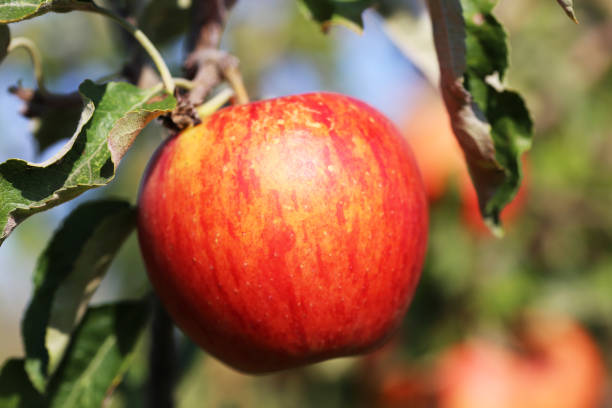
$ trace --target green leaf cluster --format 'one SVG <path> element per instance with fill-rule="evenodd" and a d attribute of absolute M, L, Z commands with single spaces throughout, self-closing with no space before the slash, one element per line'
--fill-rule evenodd
<path fill-rule="evenodd" d="M 160 95 L 159 90 L 142 90 L 128 83 L 115 82 L 99 85 L 87 80 L 78 88 L 86 104 L 77 128 L 72 138 L 56 156 L 42 164 L 35 164 L 17 159 L 12 159 L 0 164 L 0 244 L 17 225 L 32 214 L 48 209 L 74 198 L 89 189 L 105 185 L 112 180 L 119 162 L 138 133 L 150 120 L 173 109 L 176 103 L 175 97 Z"/>

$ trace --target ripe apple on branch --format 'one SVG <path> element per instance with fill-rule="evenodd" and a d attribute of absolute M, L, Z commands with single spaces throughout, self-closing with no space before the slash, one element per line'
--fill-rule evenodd
<path fill-rule="evenodd" d="M 138 229 L 141 246 L 151 281 L 174 321 L 203 348 L 235 368 L 249 372 L 268 372 L 331 358 L 365 352 L 381 344 L 398 326 L 418 283 L 427 241 L 427 204 L 422 182 L 411 151 L 389 120 L 366 104 L 338 94 L 320 93 L 286 97 L 225 108 L 168 141 L 155 154 L 145 177 L 139 199 Z"/>
<path fill-rule="evenodd" d="M 430 51 L 439 70 L 439 85 L 455 134 L 440 103 L 432 115 L 424 111 L 407 121 L 416 159 L 407 141 L 386 117 L 363 102 L 339 94 L 318 92 L 250 102 L 236 57 L 219 48 L 229 12 L 237 0 L 107 2 L 108 9 L 88 0 L 3 0 L 0 5 L 0 62 L 17 49 L 28 51 L 33 63 L 36 89 L 12 88 L 26 105 L 25 114 L 40 123 L 34 134 L 39 152 L 67 138 L 57 153 L 41 164 L 15 158 L 0 163 L 0 244 L 27 218 L 111 183 L 138 134 L 155 119 L 166 137 L 143 175 L 137 207 L 127 200 L 93 200 L 72 210 L 40 256 L 35 267 L 32 298 L 22 321 L 23 355 L 0 367 L 0 406 L 50 407 L 103 405 L 124 375 L 152 313 L 149 378 L 146 396 L 151 407 L 171 406 L 176 360 L 173 327 L 163 307 L 187 336 L 213 356 L 241 372 L 268 373 L 339 357 L 367 353 L 382 345 L 400 325 L 420 279 L 428 241 L 428 196 L 432 201 L 443 193 L 451 173 L 459 174 L 467 220 L 479 220 L 477 208 L 493 231 L 500 231 L 500 214 L 509 216 L 513 205 L 521 202 L 522 154 L 531 146 L 532 120 L 520 94 L 505 88 L 504 77 L 509 62 L 506 32 L 492 12 L 495 1 L 455 0 L 427 0 L 427 8 L 393 2 L 324 0 L 298 0 L 300 10 L 326 32 L 337 22 L 360 31 L 366 8 L 389 20 L 408 9 L 429 22 Z M 126 30 L 120 40 L 131 55 L 122 68 L 98 80 L 86 80 L 66 94 L 54 94 L 45 84 L 42 54 L 32 39 L 12 36 L 8 25 L 52 13 L 69 15 L 72 10 L 109 18 Z M 153 293 L 138 293 L 139 299 L 92 307 L 90 301 L 125 239 L 136 229 Z M 162 55 L 170 44 L 187 44 L 185 55 L 169 64 Z M 445 140 L 435 147 L 420 147 L 421 136 L 430 143 L 443 135 Z M 562 1 L 563 9 L 574 19 L 572 1 Z M 416 381 L 410 393 L 430 390 Z M 59 132 L 58 122 L 73 131 L 72 135 Z M 464 157 L 450 139 L 459 140 Z M 502 211 L 518 190 L 515 202 Z M 427 180 L 424 187 L 418 164 Z"/>

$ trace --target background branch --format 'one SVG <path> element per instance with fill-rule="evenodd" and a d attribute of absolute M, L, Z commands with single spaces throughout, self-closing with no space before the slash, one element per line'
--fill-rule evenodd
<path fill-rule="evenodd" d="M 153 319 L 151 331 L 151 338 L 149 376 L 146 392 L 146 406 L 149 408 L 170 408 L 174 407 L 173 391 L 176 375 L 176 361 L 177 357 L 176 346 L 173 331 L 173 324 L 156 295 L 153 302 Z"/>
<path fill-rule="evenodd" d="M 192 27 L 188 42 L 189 54 L 184 64 L 185 76 L 196 83 L 196 88 L 191 91 L 187 101 L 194 105 L 200 105 L 214 86 L 220 83 L 223 79 L 222 67 L 227 66 L 238 67 L 238 59 L 218 49 L 229 10 L 236 4 L 236 0 L 209 0 L 193 2 Z"/>

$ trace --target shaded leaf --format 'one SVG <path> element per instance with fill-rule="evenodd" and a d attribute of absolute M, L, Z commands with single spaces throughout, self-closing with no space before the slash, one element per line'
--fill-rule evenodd
<path fill-rule="evenodd" d="M 439 62 L 442 93 L 451 118 L 454 132 L 465 154 L 467 163 L 478 195 L 480 208 L 487 224 L 497 233 L 501 233 L 499 216 L 505 205 L 510 202 L 518 190 L 522 176 L 520 155 L 531 145 L 532 122 L 522 99 L 517 93 L 504 90 L 502 83 L 508 64 L 508 52 L 505 33 L 502 27 L 491 13 L 496 2 L 490 0 L 430 0 L 429 5 L 434 33 L 434 40 Z"/>
<path fill-rule="evenodd" d="M 190 25 L 191 14 L 189 7 L 180 7 L 179 1 L 175 0 L 151 0 L 148 4 L 139 18 L 139 26 L 143 32 L 145 32 L 151 41 L 155 44 L 165 44 L 175 40 L 180 35 L 184 34 L 185 28 Z"/>
<path fill-rule="evenodd" d="M 363 22 L 362 15 L 365 10 L 377 3 L 375 0 L 298 0 L 298 4 L 303 12 L 310 18 L 322 25 L 323 29 L 326 30 L 333 24 L 340 24 L 359 31 L 363 28 Z"/>
<path fill-rule="evenodd" d="M 150 305 L 146 300 L 137 302 L 125 302 L 93 308 L 88 310 L 73 338 L 59 367 L 49 383 L 48 400 L 48 407 L 63 407 L 96 408 L 100 407 L 105 397 L 118 385 L 131 362 L 136 342 L 145 329 L 149 315 Z"/>
<path fill-rule="evenodd" d="M 0 23 L 8 23 L 20 21 L 42 15 L 52 11 L 61 12 L 66 12 L 72 10 L 87 8 L 93 3 L 89 0 L 0 0 Z"/>
<path fill-rule="evenodd" d="M 74 131 L 74 124 L 78 123 L 81 113 L 83 105 L 81 95 L 77 92 L 66 94 L 54 94 L 32 89 L 24 88 L 20 85 L 9 87 L 9 92 L 15 95 L 24 102 L 24 106 L 21 112 L 23 116 L 32 120 L 34 125 L 33 134 L 37 143 L 37 150 L 39 154 L 58 141 L 69 138 Z"/>
<path fill-rule="evenodd" d="M 53 106 L 47 107 L 38 117 L 33 119 L 34 123 L 33 135 L 37 143 L 37 150 L 40 154 L 49 147 L 61 140 L 69 138 L 74 128 L 74 123 L 78 123 L 81 108 L 70 105 L 65 107 Z"/>
<path fill-rule="evenodd" d="M 22 332 L 26 355 L 26 369 L 32 382 L 39 391 L 44 392 L 48 374 L 54 370 L 62 355 L 74 329 L 82 317 L 92 296 L 121 245 L 135 227 L 133 211 L 128 202 L 113 200 L 102 200 L 83 204 L 75 209 L 66 219 L 38 260 L 34 274 L 34 293 L 22 323 Z"/>
<path fill-rule="evenodd" d="M 10 42 L 10 31 L 7 25 L 1 24 L 0 25 L 0 64 L 8 54 L 8 49 Z"/>
<path fill-rule="evenodd" d="M 6 361 L 0 372 L 0 407 L 5 408 L 40 408 L 44 407 L 42 395 L 38 393 L 29 380 L 24 368 L 24 361 L 20 359 L 13 359 Z"/>
<path fill-rule="evenodd" d="M 117 82 L 99 85 L 87 80 L 80 86 L 79 91 L 87 102 L 75 134 L 59 153 L 48 161 L 41 164 L 34 164 L 18 159 L 10 159 L 0 165 L 0 244 L 17 225 L 32 214 L 46 210 L 71 199 L 90 189 L 104 185 L 112 180 L 119 161 L 138 133 L 150 120 L 173 109 L 177 103 L 173 96 L 157 96 L 156 90 L 142 90 L 127 83 Z"/>
<path fill-rule="evenodd" d="M 575 23 L 578 23 L 578 21 L 574 11 L 573 4 L 573 0 L 557 0 L 557 1 L 562 8 L 570 19 Z"/>

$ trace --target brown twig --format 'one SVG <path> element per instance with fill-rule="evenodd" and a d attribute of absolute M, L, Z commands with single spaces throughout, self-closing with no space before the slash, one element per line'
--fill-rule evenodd
<path fill-rule="evenodd" d="M 201 105 L 212 89 L 226 78 L 234 89 L 239 103 L 247 103 L 248 99 L 238 68 L 238 59 L 224 51 L 218 49 L 229 10 L 235 5 L 236 0 L 207 0 L 193 3 L 192 28 L 188 43 L 189 53 L 184 64 L 185 75 L 197 85 L 180 103 L 196 106 Z"/>

